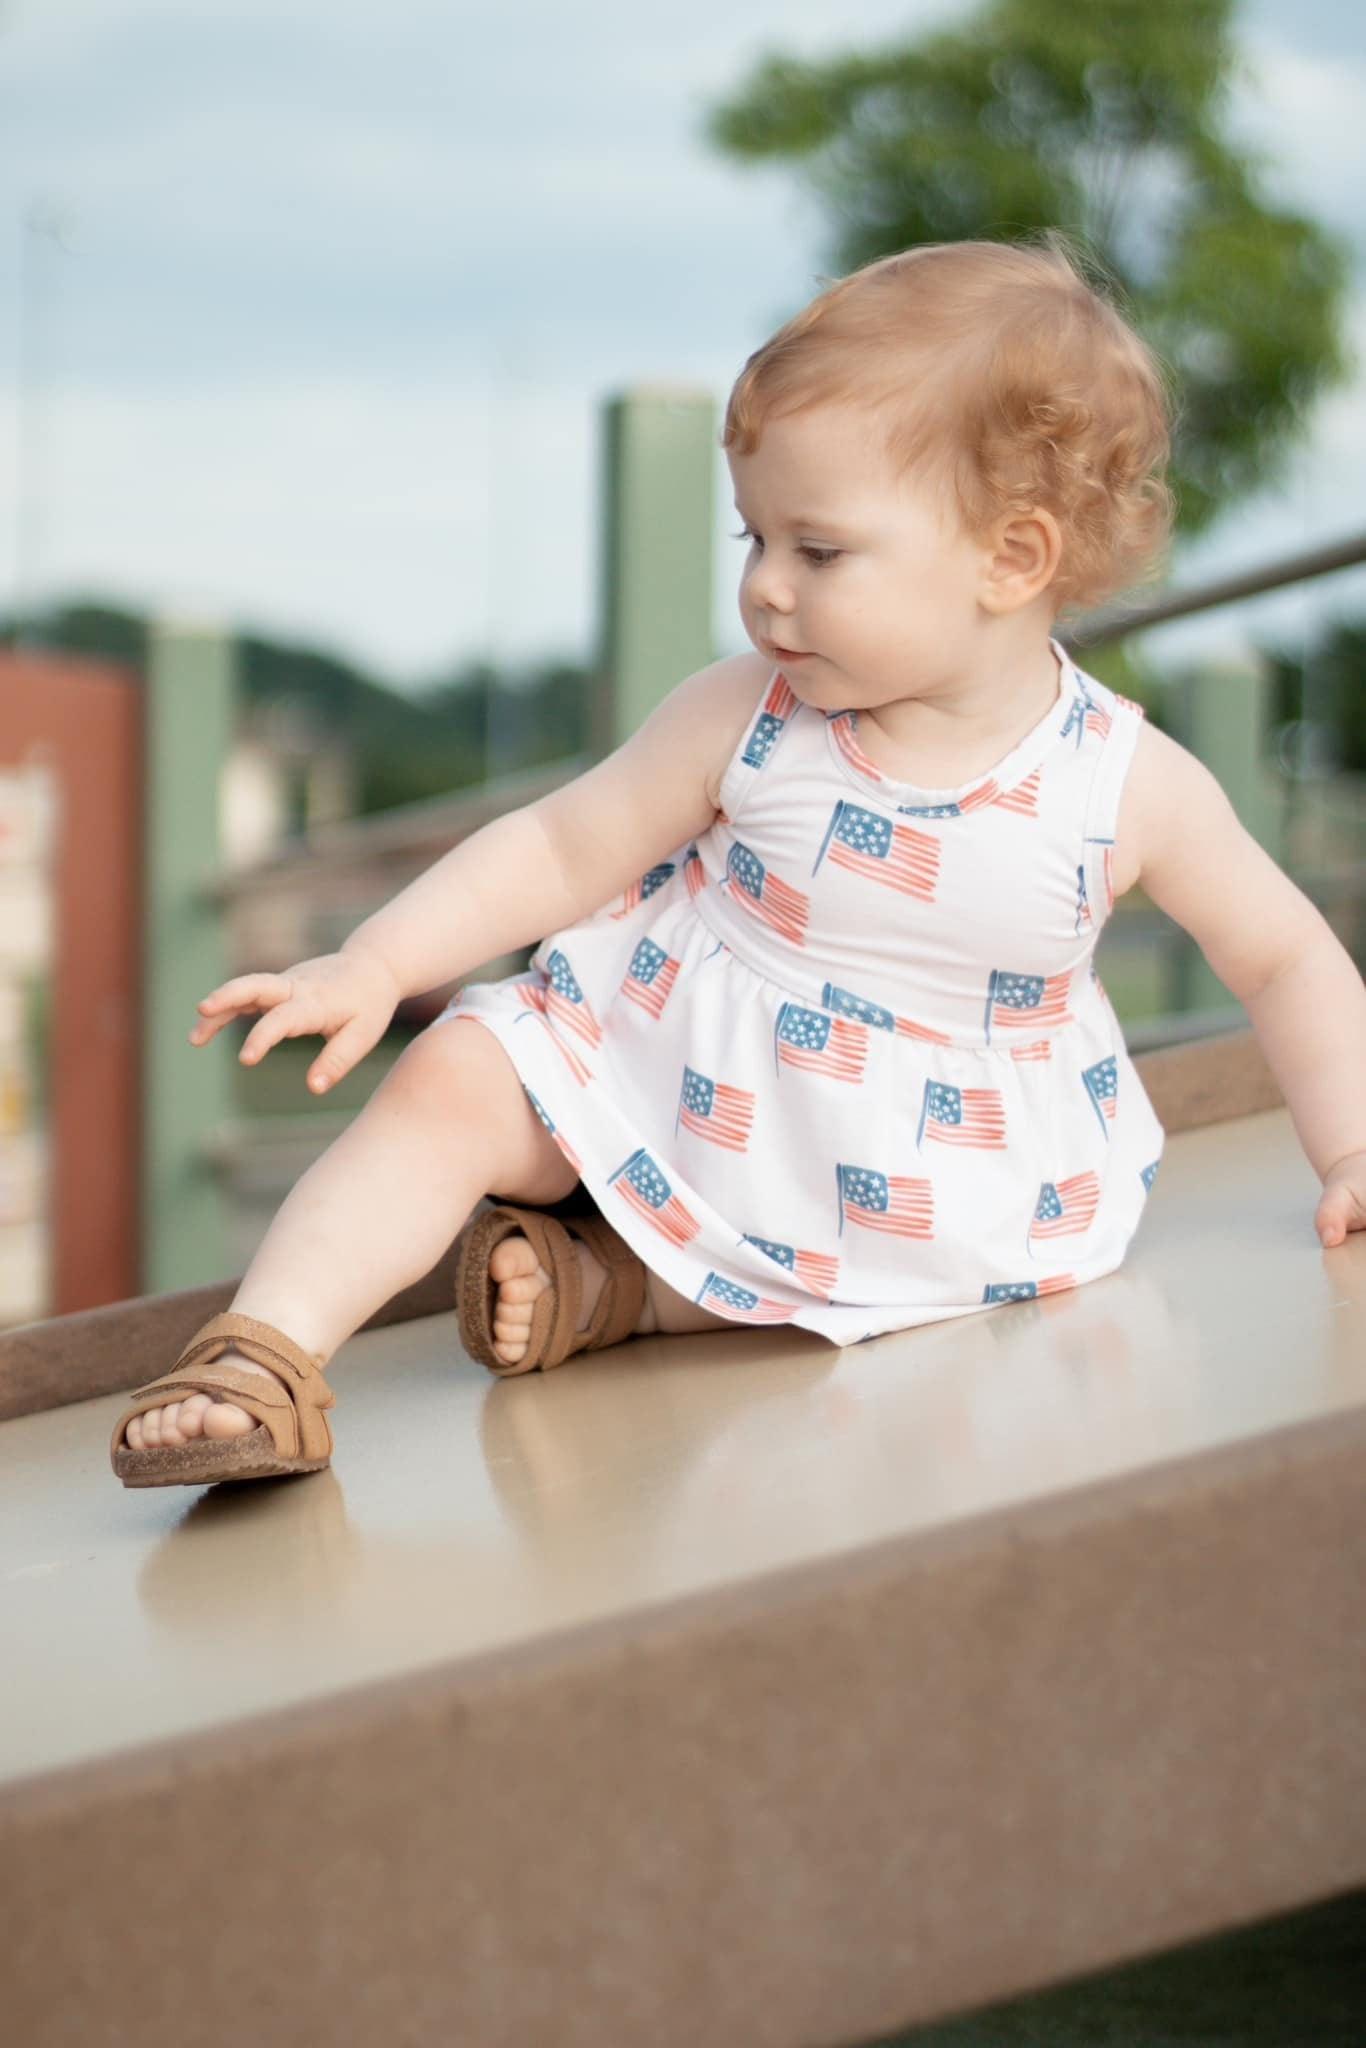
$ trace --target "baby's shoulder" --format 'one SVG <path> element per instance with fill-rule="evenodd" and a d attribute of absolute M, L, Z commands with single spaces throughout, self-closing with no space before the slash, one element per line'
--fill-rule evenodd
<path fill-rule="evenodd" d="M 1139 723 L 1132 758 L 1124 780 L 1115 832 L 1114 883 L 1116 897 L 1139 882 L 1164 852 L 1170 855 L 1171 844 L 1182 828 L 1226 807 L 1227 801 L 1216 779 L 1196 756 L 1144 716 Z"/>
<path fill-rule="evenodd" d="M 756 709 L 775 670 L 774 662 L 756 652 L 750 651 L 722 658 L 688 680 L 695 691 L 700 730 L 706 733 L 706 792 L 717 811 L 721 810 L 720 787 L 725 771 L 754 718 Z"/>

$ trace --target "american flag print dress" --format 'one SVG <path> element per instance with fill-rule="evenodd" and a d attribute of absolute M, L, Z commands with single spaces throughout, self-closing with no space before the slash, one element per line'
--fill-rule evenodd
<path fill-rule="evenodd" d="M 721 808 L 711 827 L 578 923 L 544 937 L 523 974 L 462 986 L 441 1015 L 475 1017 L 501 1040 L 537 1113 L 598 1208 L 641 1258 L 676 1290 L 728 1320 L 811 1329 L 839 1346 L 1073 1287 L 1117 1268 L 1140 1222 L 1163 1150 L 1164 1131 L 1138 1077 L 1091 957 L 1113 902 L 1113 845 L 1119 806 L 1143 711 L 1076 667 L 1055 640 L 1060 689 L 1055 705 L 996 767 L 956 790 L 931 790 L 891 779 L 861 749 L 857 711 L 829 713 L 798 700 L 780 667 L 771 672 L 720 783 Z"/>

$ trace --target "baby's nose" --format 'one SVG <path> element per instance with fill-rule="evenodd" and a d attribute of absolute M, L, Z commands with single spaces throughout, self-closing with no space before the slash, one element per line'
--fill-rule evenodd
<path fill-rule="evenodd" d="M 765 562 L 760 562 L 750 573 L 748 589 L 751 602 L 758 606 L 784 611 L 791 609 L 792 597 L 790 585 L 777 570 Z"/>

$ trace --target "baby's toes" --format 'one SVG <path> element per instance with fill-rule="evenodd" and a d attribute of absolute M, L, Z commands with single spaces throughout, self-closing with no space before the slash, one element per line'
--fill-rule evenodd
<path fill-rule="evenodd" d="M 159 1441 L 163 1447 L 176 1447 L 187 1441 L 180 1431 L 178 1424 L 181 1403 L 177 1401 L 169 1402 L 160 1412 Z"/>
<path fill-rule="evenodd" d="M 212 1405 L 211 1397 L 204 1393 L 196 1393 L 180 1401 L 177 1425 L 181 1438 L 186 1441 L 194 1440 L 203 1434 L 203 1417 Z"/>
<path fill-rule="evenodd" d="M 243 1435 L 258 1427 L 256 1417 L 229 1401 L 210 1401 L 201 1419 L 202 1435 L 211 1440 L 220 1440 Z"/>
<path fill-rule="evenodd" d="M 492 1278 L 500 1284 L 535 1274 L 538 1264 L 533 1247 L 524 1235 L 513 1234 L 500 1240 L 493 1248 L 489 1256 L 489 1271 Z"/>
<path fill-rule="evenodd" d="M 501 1282 L 499 1288 L 499 1308 L 513 1304 L 527 1307 L 529 1321 L 529 1306 L 543 1290 L 549 1278 L 537 1264 L 531 1273 Z"/>

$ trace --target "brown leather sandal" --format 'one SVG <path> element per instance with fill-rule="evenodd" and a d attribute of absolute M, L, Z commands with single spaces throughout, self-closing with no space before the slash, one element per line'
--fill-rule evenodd
<path fill-rule="evenodd" d="M 499 1205 L 475 1217 L 464 1232 L 456 1275 L 456 1297 L 461 1337 L 469 1356 L 501 1377 L 555 1367 L 579 1351 L 603 1348 L 630 1337 L 640 1316 L 646 1285 L 646 1266 L 601 1215 L 577 1213 L 560 1218 L 538 1209 Z M 497 1243 L 512 1233 L 524 1234 L 552 1280 L 534 1301 L 527 1350 L 516 1363 L 506 1363 L 494 1350 L 493 1322 L 499 1286 L 488 1273 L 489 1256 Z M 581 1267 L 572 1238 L 580 1237 L 605 1269 L 604 1284 L 587 1328 L 576 1329 L 582 1303 Z"/>
<path fill-rule="evenodd" d="M 211 1319 L 191 1338 L 168 1373 L 135 1390 L 111 1437 L 111 1461 L 115 1474 L 129 1487 L 215 1482 L 317 1471 L 327 1467 L 334 1446 L 331 1428 L 322 1411 L 333 1407 L 336 1397 L 323 1376 L 321 1355 L 311 1356 L 272 1325 L 231 1311 Z M 197 1438 L 180 1446 L 135 1448 L 123 1441 L 127 1425 L 136 1415 L 196 1392 L 209 1392 L 217 1401 L 226 1398 L 258 1418 L 258 1429 L 232 1439 Z M 235 1366 L 210 1363 L 230 1347 L 282 1376 L 283 1383 L 249 1374 Z"/>

